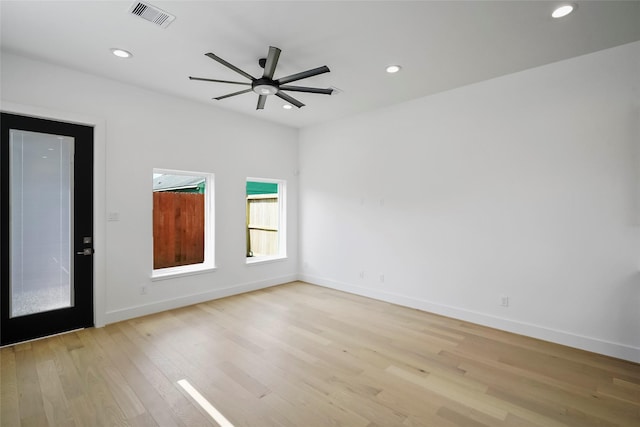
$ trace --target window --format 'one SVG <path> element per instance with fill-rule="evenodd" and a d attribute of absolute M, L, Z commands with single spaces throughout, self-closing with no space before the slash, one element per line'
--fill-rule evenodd
<path fill-rule="evenodd" d="M 189 274 L 214 269 L 213 244 L 213 174 L 154 169 L 153 174 L 153 271 L 152 278 L 160 278 L 184 274 Z"/>
<path fill-rule="evenodd" d="M 246 249 L 247 263 L 252 263 L 282 258 L 286 258 L 285 181 L 254 178 L 248 178 L 246 184 Z"/>

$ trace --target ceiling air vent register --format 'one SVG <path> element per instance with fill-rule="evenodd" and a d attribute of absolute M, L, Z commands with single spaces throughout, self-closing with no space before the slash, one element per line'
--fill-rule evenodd
<path fill-rule="evenodd" d="M 157 25 L 165 29 L 169 24 L 174 21 L 176 17 L 158 8 L 147 3 L 141 2 L 136 2 L 130 7 L 129 12 L 134 15 L 144 19 Z"/>

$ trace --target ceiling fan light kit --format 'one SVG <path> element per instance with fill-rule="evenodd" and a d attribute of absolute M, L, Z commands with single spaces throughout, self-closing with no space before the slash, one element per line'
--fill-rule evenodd
<path fill-rule="evenodd" d="M 258 96 L 257 110 L 264 109 L 265 104 L 268 96 L 275 95 L 286 102 L 299 108 L 306 105 L 283 91 L 299 92 L 332 95 L 333 88 L 318 88 L 298 86 L 292 86 L 286 84 L 325 73 L 330 72 L 328 66 L 323 66 L 287 76 L 277 79 L 273 78 L 281 51 L 278 47 L 269 46 L 268 57 L 259 59 L 259 64 L 264 70 L 262 77 L 256 78 L 212 53 L 206 53 L 205 55 L 248 79 L 251 82 L 243 82 L 224 80 L 204 78 L 189 76 L 189 79 L 203 81 L 250 86 L 250 88 L 213 98 L 219 100 L 254 91 Z"/>

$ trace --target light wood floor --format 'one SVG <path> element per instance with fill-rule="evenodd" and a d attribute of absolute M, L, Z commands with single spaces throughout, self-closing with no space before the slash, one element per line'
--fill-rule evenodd
<path fill-rule="evenodd" d="M 430 426 L 577 426 L 640 426 L 640 365 L 560 346 L 377 301 L 301 283 L 294 283 L 115 324 L 103 328 L 86 330 L 1 349 L 1 426 L 217 426 L 178 384 L 184 378 L 235 426 Z"/>

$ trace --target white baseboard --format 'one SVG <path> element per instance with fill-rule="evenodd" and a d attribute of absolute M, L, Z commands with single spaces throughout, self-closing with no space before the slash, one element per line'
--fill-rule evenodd
<path fill-rule="evenodd" d="M 107 312 L 105 318 L 105 324 L 113 323 L 160 312 L 213 300 L 239 294 L 253 291 L 297 280 L 297 275 L 294 274 L 250 283 L 238 284 L 223 288 L 215 289 L 207 292 L 185 296 L 173 299 L 159 301 L 148 304 L 134 306 Z"/>
<path fill-rule="evenodd" d="M 551 342 L 609 356 L 634 362 L 640 364 L 640 348 L 622 344 L 579 335 L 564 331 L 552 329 L 537 325 L 503 318 L 478 312 L 432 302 L 422 299 L 399 294 L 361 287 L 356 285 L 338 282 L 329 279 L 303 274 L 297 278 L 305 282 L 367 297 L 453 318 Z"/>

